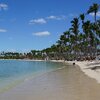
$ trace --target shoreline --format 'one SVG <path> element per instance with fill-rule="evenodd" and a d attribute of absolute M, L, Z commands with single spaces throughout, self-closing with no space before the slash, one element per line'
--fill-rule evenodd
<path fill-rule="evenodd" d="M 84 71 L 84 74 L 91 78 L 95 79 L 97 82 L 98 83 L 100 84 L 100 68 L 94 69 L 96 70 L 91 70 L 91 68 L 96 66 L 100 66 L 100 61 L 99 60 L 87 61 L 71 61 L 57 60 L 41 60 L 27 59 L 0 59 L 1 60 L 12 60 L 25 61 L 41 61 L 39 62 L 44 61 L 56 62 L 65 63 L 63 64 L 73 65 L 74 62 L 76 66 L 77 64 L 83 73 Z"/>
<path fill-rule="evenodd" d="M 7 85 L 7 87 L 2 88 L 0 91 L 0 93 L 2 93 L 6 92 L 15 87 L 27 81 L 29 81 L 35 78 L 37 78 L 41 76 L 42 75 L 47 74 L 51 72 L 53 72 L 64 69 L 66 66 L 64 66 L 66 65 L 62 66 L 56 69 L 46 71 L 45 73 L 45 71 L 41 73 L 33 74 L 30 76 L 28 76 L 22 79 L 20 77 L 20 79 L 13 82 L 11 83 L 13 84 Z M 16 61 L 14 60 L 19 61 L 23 61 L 28 62 L 26 61 L 30 62 L 34 61 L 38 62 L 42 62 L 43 61 L 44 62 L 46 60 L 29 60 L 31 59 L 28 60 L 24 59 L 26 60 L 16 59 L 1 59 L 4 60 L 6 60 L 10 61 L 8 60 Z M 61 62 L 62 64 L 62 61 Z"/>
<path fill-rule="evenodd" d="M 29 59 L 0 59 L 1 60 L 13 60 L 24 61 L 44 61 L 46 60 L 41 60 Z"/>
<path fill-rule="evenodd" d="M 80 69 L 83 73 L 84 71 L 85 76 L 86 75 L 90 78 L 95 79 L 97 82 L 98 83 L 100 84 L 100 61 L 99 60 L 87 61 L 66 61 L 62 60 L 56 61 L 58 60 L 53 60 L 53 62 L 61 62 L 71 65 L 73 65 L 74 62 L 76 66 L 77 65 Z M 99 67 L 97 69 L 94 67 Z M 93 68 L 95 69 L 92 69 Z"/>
<path fill-rule="evenodd" d="M 96 100 L 99 100 L 100 96 L 99 94 L 100 92 L 100 86 L 96 81 L 91 78 L 87 77 L 80 69 L 79 66 L 74 66 L 76 67 L 70 66 L 69 66 L 70 64 L 71 66 L 72 62 L 68 63 L 69 62 L 65 62 L 66 65 L 69 65 L 62 68 L 63 69 L 60 69 L 43 74 L 38 77 L 33 78 L 28 80 L 28 81 L 23 82 L 10 90 L 5 92 L 5 93 L 0 94 L 0 100 L 87 100 L 88 97 L 88 100 L 95 100 L 95 98 L 97 98 Z M 58 62 L 62 62 L 64 61 L 60 61 Z M 57 62 L 56 60 L 55 62 Z"/>
<path fill-rule="evenodd" d="M 84 71 L 84 74 L 91 78 L 96 80 L 98 84 L 99 83 L 100 85 L 100 61 L 99 60 L 87 61 L 66 61 L 62 60 L 56 61 L 58 60 L 53 60 L 53 62 L 61 62 L 71 65 L 73 65 L 74 62 L 76 66 L 77 64 L 83 73 Z M 99 68 L 93 70 L 90 68 L 96 67 L 99 66 Z"/>
<path fill-rule="evenodd" d="M 90 62 L 92 61 L 88 61 L 78 62 L 76 60 L 75 64 L 76 62 L 76 66 L 77 64 L 84 73 L 85 74 L 89 77 L 95 79 L 97 82 L 98 83 L 100 84 L 100 61 L 94 61 Z M 92 70 L 94 69 L 90 69 L 98 66 L 99 68 Z"/>

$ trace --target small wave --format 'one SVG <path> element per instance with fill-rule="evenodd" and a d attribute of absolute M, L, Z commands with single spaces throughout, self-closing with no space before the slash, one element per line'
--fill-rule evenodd
<path fill-rule="evenodd" d="M 34 76 L 34 74 L 24 79 L 24 81 L 28 81 L 34 78 L 39 77 L 45 74 L 55 71 L 64 69 L 66 66 L 61 67 L 56 69 L 49 70 L 45 72 L 35 74 Z"/>
<path fill-rule="evenodd" d="M 67 66 L 63 66 L 63 67 L 57 69 L 59 70 L 63 69 Z"/>

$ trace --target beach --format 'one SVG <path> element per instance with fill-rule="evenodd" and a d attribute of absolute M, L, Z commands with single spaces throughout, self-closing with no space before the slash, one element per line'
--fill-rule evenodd
<path fill-rule="evenodd" d="M 86 67 L 83 68 L 82 64 L 78 62 L 75 62 L 77 65 L 72 66 L 72 62 L 68 63 L 70 64 L 66 63 L 66 66 L 61 69 L 60 69 L 43 74 L 42 75 L 29 80 L 26 80 L 22 83 L 18 85 L 10 90 L 0 94 L 0 100 L 99 100 L 100 96 L 100 85 L 97 81 L 92 78 L 90 78 L 85 74 L 79 69 L 82 68 L 84 69 Z M 77 66 L 78 65 L 79 65 L 81 64 L 81 67 Z M 90 70 L 86 69 L 87 70 L 89 71 Z"/>
<path fill-rule="evenodd" d="M 0 14 L 1 12 L 0 21 L 0 35 L 1 39 L 0 46 L 0 100 L 100 100 L 100 0 L 41 0 L 1 0 L 0 5 Z"/>
<path fill-rule="evenodd" d="M 78 65 L 83 72 L 88 76 L 91 78 L 95 79 L 99 84 L 100 82 L 100 61 L 99 60 L 96 60 L 92 61 L 75 61 L 76 65 Z M 68 62 L 72 64 L 74 62 Z"/>
<path fill-rule="evenodd" d="M 53 60 L 53 62 L 63 62 L 70 65 L 73 65 L 74 62 L 77 66 L 78 65 L 82 72 L 84 72 L 84 74 L 85 74 L 89 77 L 95 79 L 99 84 L 100 82 L 100 60 L 84 61 L 71 61 L 57 60 L 59 61 Z"/>

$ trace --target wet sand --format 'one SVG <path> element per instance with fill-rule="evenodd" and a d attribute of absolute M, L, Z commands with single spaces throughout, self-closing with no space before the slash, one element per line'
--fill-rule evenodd
<path fill-rule="evenodd" d="M 100 84 L 97 83 L 95 79 L 90 78 L 81 71 L 78 66 L 67 66 L 66 64 L 66 67 L 62 69 L 44 74 L 38 77 L 36 77 L 30 80 L 24 82 L 14 88 L 10 90 L 5 92 L 5 93 L 0 94 L 0 100 L 100 100 Z"/>

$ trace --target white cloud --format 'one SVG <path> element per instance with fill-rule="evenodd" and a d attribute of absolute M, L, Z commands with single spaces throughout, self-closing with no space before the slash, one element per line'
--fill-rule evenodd
<path fill-rule="evenodd" d="M 100 17 L 100 10 L 97 14 L 98 17 Z"/>
<path fill-rule="evenodd" d="M 62 16 L 58 16 L 50 15 L 52 16 L 48 16 L 47 19 L 52 20 L 63 20 L 67 18 L 66 16 L 60 15 Z"/>
<path fill-rule="evenodd" d="M 47 17 L 47 19 L 56 19 L 56 16 L 52 16 L 54 15 Z"/>
<path fill-rule="evenodd" d="M 97 12 L 97 17 L 100 17 L 100 11 Z M 94 13 L 90 13 L 91 16 L 94 16 Z"/>
<path fill-rule="evenodd" d="M 7 49 L 6 52 L 17 52 L 17 50 L 15 49 Z"/>
<path fill-rule="evenodd" d="M 0 10 L 7 10 L 8 9 L 8 5 L 3 3 L 0 3 Z"/>
<path fill-rule="evenodd" d="M 29 21 L 29 24 L 46 24 L 48 20 L 64 20 L 68 17 L 63 15 L 57 16 L 52 15 L 44 18 L 33 19 Z"/>
<path fill-rule="evenodd" d="M 39 32 L 33 33 L 33 35 L 38 36 L 46 36 L 50 35 L 50 32 L 46 31 L 42 31 L 44 32 Z"/>
<path fill-rule="evenodd" d="M 44 18 L 41 18 L 37 19 L 33 19 L 29 21 L 29 24 L 43 24 L 47 23 L 45 19 Z"/>
<path fill-rule="evenodd" d="M 0 29 L 0 32 L 7 32 L 7 30 L 5 29 Z"/>

